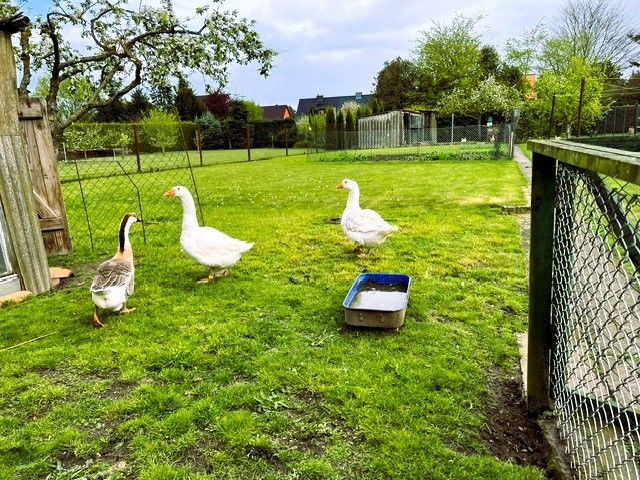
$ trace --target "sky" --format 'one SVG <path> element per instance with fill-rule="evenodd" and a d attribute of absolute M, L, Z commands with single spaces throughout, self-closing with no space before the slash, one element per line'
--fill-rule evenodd
<path fill-rule="evenodd" d="M 384 67 L 384 63 L 397 57 L 410 58 L 421 33 L 430 29 L 435 23 L 448 24 L 457 16 L 484 16 L 477 29 L 484 44 L 492 45 L 501 53 L 508 39 L 517 38 L 540 23 L 550 24 L 564 2 L 557 0 L 458 0 L 452 1 L 394 0 L 225 0 L 221 8 L 238 11 L 240 16 L 256 20 L 255 27 L 265 45 L 279 52 L 269 76 L 265 78 L 260 75 L 256 64 L 245 66 L 235 65 L 230 68 L 229 82 L 223 90 L 236 97 L 252 100 L 260 105 L 288 104 L 296 110 L 299 98 L 309 98 L 317 95 L 332 96 L 353 95 L 357 92 L 373 93 L 377 73 Z M 29 0 L 21 7 L 26 15 L 35 16 L 46 12 L 52 3 L 47 0 Z M 173 0 L 178 14 L 192 12 L 195 6 L 204 4 L 207 0 Z M 201 74 L 195 73 L 188 78 L 197 94 L 205 94 L 205 80 Z M 139 0 L 145 4 L 153 4 L 155 0 Z"/>

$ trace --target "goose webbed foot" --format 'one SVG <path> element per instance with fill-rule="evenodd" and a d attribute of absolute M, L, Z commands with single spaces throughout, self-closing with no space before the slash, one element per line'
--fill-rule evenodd
<path fill-rule="evenodd" d="M 99 317 L 98 309 L 97 305 L 95 308 L 94 306 L 93 321 L 93 326 L 96 328 L 100 328 L 104 326 Z"/>
<path fill-rule="evenodd" d="M 207 277 L 205 277 L 201 279 L 196 283 L 200 284 L 204 284 L 212 282 L 220 278 L 224 277 L 229 276 L 229 271 L 226 269 L 222 270 L 216 271 L 210 270 Z"/>

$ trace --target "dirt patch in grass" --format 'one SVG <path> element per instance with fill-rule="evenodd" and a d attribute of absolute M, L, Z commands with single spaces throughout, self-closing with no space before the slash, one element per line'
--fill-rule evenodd
<path fill-rule="evenodd" d="M 528 415 L 519 377 L 505 377 L 498 374 L 492 374 L 489 383 L 489 397 L 486 413 L 487 423 L 481 434 L 493 455 L 502 460 L 510 461 L 520 465 L 532 465 L 547 471 L 551 452 L 551 448 L 543 436 L 542 430 L 536 421 Z"/>

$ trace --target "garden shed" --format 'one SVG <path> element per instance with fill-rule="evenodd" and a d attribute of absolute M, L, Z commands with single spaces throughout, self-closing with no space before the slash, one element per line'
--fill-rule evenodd
<path fill-rule="evenodd" d="M 18 32 L 29 24 L 28 18 L 18 14 L 11 17 L 0 20 L 0 221 L 0 295 L 4 296 L 22 290 L 37 294 L 49 290 L 51 285 L 47 257 L 41 231 L 31 177 L 27 150 L 18 117 L 18 97 L 16 83 L 15 67 L 11 35 Z"/>
<path fill-rule="evenodd" d="M 419 111 L 397 110 L 380 114 L 368 116 L 358 119 L 358 148 L 370 148 L 393 147 L 424 143 L 437 143 L 437 129 L 435 111 Z"/>

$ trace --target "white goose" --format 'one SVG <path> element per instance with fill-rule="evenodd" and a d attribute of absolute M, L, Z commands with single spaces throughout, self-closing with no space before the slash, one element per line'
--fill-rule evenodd
<path fill-rule="evenodd" d="M 110 310 L 127 313 L 136 309 L 126 307 L 127 298 L 134 292 L 134 270 L 133 253 L 129 238 L 129 232 L 131 225 L 137 221 L 136 213 L 127 213 L 122 220 L 119 232 L 119 248 L 116 254 L 110 259 L 100 264 L 91 285 L 90 290 L 94 304 L 93 323 L 94 327 L 103 327 L 98 309 Z"/>
<path fill-rule="evenodd" d="M 359 204 L 359 186 L 355 180 L 345 179 L 335 187 L 349 190 L 346 207 L 341 217 L 341 225 L 346 235 L 357 243 L 353 251 L 355 253 L 360 253 L 362 248 L 370 249 L 380 245 L 384 242 L 387 236 L 398 230 L 398 227 L 390 224 L 383 219 L 378 213 L 370 209 L 362 209 Z"/>
<path fill-rule="evenodd" d="M 209 267 L 209 276 L 202 279 L 198 283 L 207 283 L 215 278 L 228 275 L 228 268 L 236 264 L 242 254 L 252 248 L 254 244 L 239 240 L 229 236 L 211 227 L 205 226 L 199 226 L 194 200 L 187 188 L 183 186 L 175 186 L 163 194 L 166 196 L 179 198 L 183 208 L 183 217 L 180 243 L 184 252 L 203 265 Z"/>

